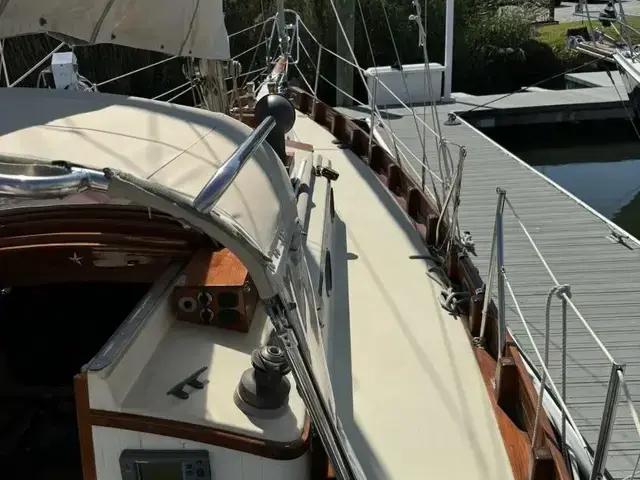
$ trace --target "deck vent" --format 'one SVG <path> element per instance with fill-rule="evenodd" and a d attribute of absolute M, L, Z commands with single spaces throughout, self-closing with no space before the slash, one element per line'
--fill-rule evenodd
<path fill-rule="evenodd" d="M 252 367 L 244 372 L 235 393 L 236 403 L 240 409 L 248 415 L 255 416 L 279 416 L 287 405 L 291 386 L 289 381 L 286 377 L 290 369 L 285 359 L 284 352 L 279 347 L 272 345 L 267 345 L 254 350 L 251 355 Z"/>

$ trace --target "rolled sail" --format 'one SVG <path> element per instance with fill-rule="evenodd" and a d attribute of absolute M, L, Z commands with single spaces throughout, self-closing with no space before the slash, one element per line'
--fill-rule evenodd
<path fill-rule="evenodd" d="M 63 38 L 66 43 L 85 44 L 109 43 L 165 53 L 172 55 L 187 56 L 216 60 L 225 60 L 230 58 L 229 44 L 224 19 L 222 0 L 0 0 L 0 38 L 36 33 L 48 33 Z"/>

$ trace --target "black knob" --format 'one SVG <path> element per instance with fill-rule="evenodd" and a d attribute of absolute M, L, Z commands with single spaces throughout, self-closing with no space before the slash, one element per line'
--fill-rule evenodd
<path fill-rule="evenodd" d="M 282 136 L 289 132 L 293 127 L 296 118 L 294 105 L 288 99 L 281 95 L 277 94 L 269 94 L 262 97 L 255 106 L 254 113 L 255 120 L 259 123 L 269 116 L 273 117 L 276 122 L 276 126 L 273 131 L 278 131 Z"/>
<path fill-rule="evenodd" d="M 287 169 L 291 166 L 286 154 L 286 141 L 285 136 L 291 129 L 295 123 L 296 115 L 294 106 L 288 99 L 281 95 L 277 94 L 270 94 L 261 98 L 257 103 L 255 107 L 254 114 L 255 120 L 259 123 L 270 116 L 275 119 L 276 125 L 267 137 L 267 142 L 273 149 Z"/>

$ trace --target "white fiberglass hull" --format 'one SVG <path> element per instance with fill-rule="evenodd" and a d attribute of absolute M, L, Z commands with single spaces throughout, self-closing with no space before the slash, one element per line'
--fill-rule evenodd
<path fill-rule="evenodd" d="M 617 65 L 624 85 L 632 105 L 635 117 L 640 116 L 640 63 L 636 60 L 630 58 L 622 52 L 620 51 L 612 56 L 613 57 Z"/>

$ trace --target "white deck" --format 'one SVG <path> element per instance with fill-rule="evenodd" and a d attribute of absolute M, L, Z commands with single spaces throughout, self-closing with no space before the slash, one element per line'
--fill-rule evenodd
<path fill-rule="evenodd" d="M 251 351 L 266 342 L 269 331 L 269 323 L 263 307 L 256 309 L 250 331 L 245 333 L 177 321 L 169 305 L 168 295 L 145 321 L 144 327 L 123 356 L 112 367 L 89 374 L 90 406 L 94 409 L 122 412 L 195 424 L 276 442 L 293 442 L 302 439 L 306 416 L 305 406 L 295 387 L 295 382 L 289 373 L 292 385 L 288 408 L 283 415 L 272 419 L 249 417 L 237 407 L 233 395 L 243 372 L 251 366 Z M 186 386 L 189 398 L 184 400 L 168 395 L 167 391 L 203 366 L 208 368 L 198 377 L 205 385 L 201 391 Z"/>
<path fill-rule="evenodd" d="M 263 332 L 267 324 L 267 315 L 261 306 L 255 314 L 251 330 L 247 334 L 239 332 L 173 321 L 169 328 L 122 404 L 123 412 L 168 419 L 232 431 L 259 438 L 263 437 L 275 442 L 296 442 L 302 437 L 306 416 L 306 410 L 301 398 L 296 394 L 291 395 L 287 410 L 284 414 L 273 419 L 249 417 L 236 406 L 232 395 L 243 372 L 252 366 L 250 356 L 253 349 L 263 343 Z M 205 365 L 208 369 L 198 377 L 206 382 L 202 391 L 186 387 L 191 397 L 186 401 L 167 394 L 168 389 Z"/>
<path fill-rule="evenodd" d="M 300 113 L 293 131 L 297 139 L 314 145 L 316 154 L 331 162 L 341 176 L 334 184 L 338 234 L 344 239 L 340 248 L 332 250 L 335 312 L 330 342 L 334 356 L 329 360 L 337 410 L 349 439 L 369 479 L 416 479 L 433 478 L 511 480 L 512 472 L 493 411 L 466 333 L 460 321 L 443 311 L 438 303 L 439 286 L 427 276 L 427 264 L 419 257 L 427 253 L 418 236 L 387 191 L 352 152 L 339 149 L 330 142 L 335 137 Z"/>

